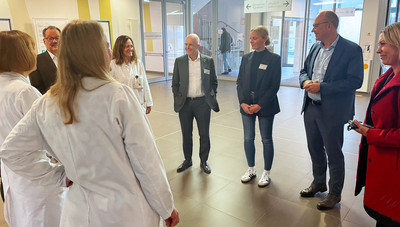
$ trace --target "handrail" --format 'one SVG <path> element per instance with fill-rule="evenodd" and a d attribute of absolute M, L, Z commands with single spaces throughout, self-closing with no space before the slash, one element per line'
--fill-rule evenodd
<path fill-rule="evenodd" d="M 228 27 L 232 30 L 239 34 L 241 32 L 238 31 L 234 28 L 226 23 L 227 22 L 222 21 L 218 21 L 217 23 L 221 23 L 225 24 L 225 27 Z"/>

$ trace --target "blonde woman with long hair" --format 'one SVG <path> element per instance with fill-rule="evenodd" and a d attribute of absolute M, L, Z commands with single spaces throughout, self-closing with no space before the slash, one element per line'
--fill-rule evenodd
<path fill-rule="evenodd" d="M 1 51 L 0 60 L 0 144 L 2 144 L 15 125 L 26 115 L 34 102 L 41 96 L 40 92 L 29 83 L 28 76 L 36 67 L 36 59 L 35 46 L 33 38 L 24 32 L 15 30 L 0 32 L 0 47 Z M 66 190 L 61 181 L 52 187 L 40 185 L 39 182 L 30 180 L 26 175 L 30 173 L 20 174 L 10 169 L 13 164 L 10 165 L 2 163 L 1 168 L 2 181 L 4 188 L 4 217 L 9 226 L 14 227 L 48 227 L 59 226 L 63 202 Z M 50 159 L 44 155 L 41 161 L 44 166 L 51 167 Z M 37 143 L 37 149 L 42 149 L 40 141 L 32 141 Z M 54 169 L 62 169 L 62 166 L 56 165 Z"/>
<path fill-rule="evenodd" d="M 31 111 L 13 130 L 1 147 L 0 158 L 13 169 L 23 172 L 28 172 L 35 179 L 55 184 L 66 174 L 73 182 L 65 201 L 60 226 L 92 226 L 99 227 L 120 226 L 159 226 L 159 216 L 166 220 L 167 226 L 175 226 L 179 220 L 162 161 L 159 154 L 148 122 L 131 88 L 114 81 L 108 73 L 111 54 L 100 24 L 95 22 L 76 20 L 66 25 L 62 32 L 59 50 L 59 68 L 57 81 L 47 94 L 36 102 Z M 41 153 L 31 151 L 39 149 L 41 143 L 45 143 L 49 153 L 64 165 L 65 172 L 57 172 L 40 162 Z"/>

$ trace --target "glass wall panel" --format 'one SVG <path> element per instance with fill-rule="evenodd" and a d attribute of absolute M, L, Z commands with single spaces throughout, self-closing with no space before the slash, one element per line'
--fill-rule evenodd
<path fill-rule="evenodd" d="M 339 12 L 344 12 L 339 10 L 342 9 L 347 8 L 355 10 L 354 15 L 347 15 L 346 13 L 343 15 L 339 14 L 339 26 L 338 30 L 339 34 L 345 38 L 350 40 L 358 44 L 360 39 L 361 33 L 361 27 L 363 11 L 363 4 L 364 0 L 343 0 L 337 3 L 336 4 L 336 11 Z"/>
<path fill-rule="evenodd" d="M 185 33 L 184 12 L 184 5 L 179 3 L 172 3 L 166 2 L 167 38 L 167 43 L 168 47 L 167 48 L 168 70 L 168 75 L 169 79 L 171 79 L 173 72 L 174 63 L 176 58 L 181 56 L 185 54 L 185 45 L 184 47 L 186 32 Z"/>
<path fill-rule="evenodd" d="M 212 22 L 214 18 L 212 8 L 212 4 L 211 0 L 204 0 L 200 1 L 191 1 L 191 4 L 193 16 L 193 33 L 195 33 L 199 36 L 200 40 L 200 52 L 208 56 L 212 56 Z"/>
<path fill-rule="evenodd" d="M 145 67 L 148 79 L 155 79 L 165 77 L 164 70 L 163 38 L 162 21 L 162 9 L 161 2 L 157 1 L 152 1 L 148 2 L 143 2 L 143 14 L 144 36 Z"/>
<path fill-rule="evenodd" d="M 396 22 L 399 21 L 398 15 L 399 16 L 398 12 L 398 8 L 399 0 L 391 0 L 389 11 L 388 24 L 391 24 Z"/>
<path fill-rule="evenodd" d="M 245 18 L 243 6 L 244 8 L 243 0 L 218 0 L 218 21 L 217 25 L 218 29 L 218 51 L 221 43 L 222 28 L 225 28 L 232 38 L 231 47 L 230 53 L 226 54 L 227 62 L 230 67 L 231 72 L 224 68 L 223 58 L 223 54 L 219 51 L 217 53 L 217 59 L 216 63 L 217 73 L 219 76 L 222 72 L 224 76 L 237 77 L 242 55 L 243 55 L 244 48 L 243 44 L 244 40 Z"/>
<path fill-rule="evenodd" d="M 271 44 L 268 48 L 273 52 L 281 56 L 282 62 L 282 85 L 298 86 L 298 76 L 301 69 L 303 59 L 302 54 L 304 39 L 305 16 L 306 12 L 305 13 L 306 0 L 292 0 L 292 11 L 285 11 L 284 16 L 282 12 L 269 12 L 263 14 L 264 18 L 263 24 L 266 26 L 270 34 Z"/>

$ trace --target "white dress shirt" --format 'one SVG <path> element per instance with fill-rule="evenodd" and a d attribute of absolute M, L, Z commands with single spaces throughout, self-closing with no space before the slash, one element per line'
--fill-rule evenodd
<path fill-rule="evenodd" d="M 56 66 L 57 68 L 58 66 L 58 60 L 57 56 L 56 56 L 49 51 L 47 51 L 49 54 L 51 58 Z"/>
<path fill-rule="evenodd" d="M 202 90 L 201 66 L 201 64 L 200 54 L 198 51 L 198 57 L 194 60 L 192 60 L 189 55 L 188 57 L 189 61 L 188 68 L 189 66 L 189 79 L 188 92 L 187 97 L 193 98 L 197 97 L 201 97 L 204 96 L 204 92 Z"/>

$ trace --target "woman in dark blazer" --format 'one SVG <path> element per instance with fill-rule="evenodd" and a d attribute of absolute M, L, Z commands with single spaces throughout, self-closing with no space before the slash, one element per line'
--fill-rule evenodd
<path fill-rule="evenodd" d="M 375 128 L 368 128 L 361 125 L 356 120 L 354 121 L 358 127 L 356 131 L 363 135 L 360 145 L 356 187 L 355 193 L 357 196 L 365 185 L 364 202 L 364 208 L 370 216 L 377 220 L 377 226 L 400 226 L 400 136 L 400 40 L 400 23 L 395 23 L 386 27 L 379 37 L 377 52 L 380 56 L 382 63 L 391 67 L 382 75 L 377 79 L 371 92 L 371 96 L 365 119 L 365 123 Z"/>
<path fill-rule="evenodd" d="M 241 107 L 240 111 L 242 117 L 244 133 L 244 148 L 249 168 L 242 177 L 241 180 L 244 184 L 250 181 L 256 176 L 255 161 L 255 147 L 254 143 L 255 135 L 255 122 L 257 116 L 263 145 L 264 163 L 264 170 L 258 184 L 259 187 L 264 187 L 270 184 L 270 174 L 274 153 L 272 134 L 274 116 L 280 111 L 277 95 L 280 86 L 281 74 L 281 60 L 280 56 L 268 51 L 265 46 L 269 45 L 270 41 L 267 29 L 263 26 L 259 26 L 251 30 L 250 37 L 251 46 L 254 51 L 243 56 L 240 67 L 237 83 L 237 90 L 239 102 Z"/>

